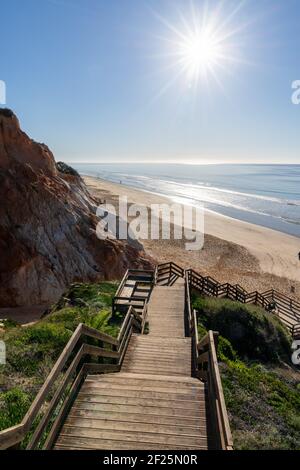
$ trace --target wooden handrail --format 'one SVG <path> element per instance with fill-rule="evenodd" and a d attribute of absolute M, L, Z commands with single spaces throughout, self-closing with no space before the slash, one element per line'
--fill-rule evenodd
<path fill-rule="evenodd" d="M 222 384 L 218 365 L 217 356 L 215 345 L 215 338 L 214 340 L 215 333 L 208 331 L 209 349 L 208 348 L 209 355 L 209 361 L 207 373 L 210 384 L 210 394 L 209 399 L 212 405 L 212 408 L 215 408 L 215 415 L 219 433 L 220 445 L 223 450 L 232 450 L 233 446 L 233 442 L 230 427 L 224 396 Z"/>
<path fill-rule="evenodd" d="M 121 281 L 115 294 L 115 296 L 118 296 L 121 290 L 122 290 L 128 276 L 128 274 L 129 270 L 127 269 Z"/>
<path fill-rule="evenodd" d="M 197 314 L 196 310 L 192 310 L 190 295 L 190 281 L 187 275 L 185 281 L 185 303 L 186 301 L 185 313 L 189 326 L 189 334 L 192 340 L 192 374 L 196 377 L 206 382 L 208 389 L 209 405 L 212 418 L 212 425 L 214 429 L 214 434 L 217 440 L 216 445 L 219 449 L 230 450 L 233 448 L 233 444 L 229 421 L 225 402 L 224 398 L 222 385 L 217 358 L 214 336 L 218 334 L 211 331 L 199 341 L 198 332 L 198 327 Z"/>
<path fill-rule="evenodd" d="M 180 266 L 173 262 L 169 262 L 167 263 L 159 264 L 157 267 L 156 283 L 161 283 L 167 281 L 167 284 L 171 284 L 172 279 L 172 277 L 174 282 L 178 277 L 180 277 L 185 278 L 185 273 L 184 269 L 180 267 Z"/>
<path fill-rule="evenodd" d="M 208 393 L 210 409 L 213 417 L 212 422 L 214 428 L 214 434 L 218 442 L 216 442 L 217 447 L 223 450 L 233 450 L 233 443 L 227 411 L 219 369 L 215 343 L 215 339 L 219 334 L 210 330 L 206 336 L 201 339 L 197 346 L 199 352 L 198 361 L 198 371 L 199 377 L 207 383 L 208 387 Z"/>

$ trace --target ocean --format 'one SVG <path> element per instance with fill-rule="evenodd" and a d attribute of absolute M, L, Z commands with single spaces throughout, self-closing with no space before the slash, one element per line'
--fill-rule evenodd
<path fill-rule="evenodd" d="M 173 164 L 146 164 L 139 163 L 117 164 L 77 164 L 73 162 L 72 166 L 83 175 L 99 177 L 110 181 L 127 185 L 131 187 L 170 197 L 174 201 L 192 205 L 203 204 L 206 209 L 244 221 L 268 227 L 289 234 L 300 237 L 300 165 L 249 165 L 229 164 L 207 165 Z"/>

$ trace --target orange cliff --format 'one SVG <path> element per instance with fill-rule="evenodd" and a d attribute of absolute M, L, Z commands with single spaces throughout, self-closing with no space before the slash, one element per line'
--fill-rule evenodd
<path fill-rule="evenodd" d="M 46 145 L 38 143 L 29 138 L 21 129 L 17 117 L 9 110 L 0 108 L 0 301 L 0 307 L 10 307 L 49 304 L 57 300 L 70 283 L 77 281 L 91 281 L 120 278 L 128 267 L 145 268 L 151 266 L 151 261 L 144 253 L 141 245 L 118 240 L 99 240 L 96 236 L 96 226 L 98 221 L 96 214 L 97 201 L 89 193 L 82 179 L 74 172 L 62 172 L 63 166 L 57 166 L 52 153 Z"/>

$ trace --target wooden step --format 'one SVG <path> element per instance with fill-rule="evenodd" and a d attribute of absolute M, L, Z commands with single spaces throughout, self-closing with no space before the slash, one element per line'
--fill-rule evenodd
<path fill-rule="evenodd" d="M 71 413 L 68 420 L 68 426 L 101 430 L 118 431 L 146 433 L 149 434 L 157 434 L 175 436 L 181 435 L 194 437 L 207 438 L 207 432 L 206 427 L 187 426 L 179 425 L 177 422 L 174 426 L 160 423 L 159 424 L 134 422 L 105 420 L 106 419 L 98 419 L 87 417 L 74 416 Z"/>
<path fill-rule="evenodd" d="M 126 367 L 125 371 L 126 370 L 128 372 L 132 372 L 141 374 L 145 373 L 145 369 L 141 367 Z M 167 369 L 158 370 L 152 369 L 149 368 L 148 372 L 150 373 L 148 374 L 159 376 L 157 375 L 165 374 L 168 372 Z M 186 371 L 180 372 L 182 371 L 175 371 L 171 370 L 169 374 L 171 376 L 178 377 L 182 377 L 186 376 Z"/>
<path fill-rule="evenodd" d="M 147 364 L 155 364 L 168 365 L 166 364 L 176 365 L 180 364 L 185 365 L 191 365 L 191 358 L 183 355 L 179 355 L 174 357 L 166 356 L 161 356 L 157 360 L 157 356 L 150 353 L 137 352 L 136 354 L 132 353 L 126 355 L 123 364 L 130 364 L 132 361 L 133 365 L 135 361 L 141 361 Z"/>
<path fill-rule="evenodd" d="M 106 382 L 100 379 L 101 380 L 85 381 L 82 389 L 86 387 L 97 387 L 102 390 L 127 390 L 128 392 L 135 391 L 142 391 L 154 393 L 159 392 L 159 393 L 168 394 L 168 396 L 179 395 L 188 397 L 192 394 L 197 394 L 204 396 L 206 392 L 204 387 L 190 386 L 189 388 L 181 387 L 172 388 L 162 385 L 152 386 L 148 383 L 146 384 L 132 385 L 131 382 L 127 383 L 123 383 L 118 381 Z"/>
<path fill-rule="evenodd" d="M 138 364 L 147 367 L 152 367 L 167 368 L 169 367 L 187 370 L 187 376 L 188 374 L 188 370 L 190 370 L 191 363 L 190 359 L 183 360 L 180 358 L 172 358 L 174 359 L 167 358 L 163 359 L 159 358 L 151 358 L 143 356 L 141 357 L 136 356 L 132 357 L 128 357 L 126 356 L 124 361 L 122 367 L 125 371 L 125 366 L 134 366 Z"/>
<path fill-rule="evenodd" d="M 158 450 L 156 449 L 165 450 L 194 450 L 189 446 L 177 445 L 171 444 L 173 445 L 159 444 L 153 443 L 135 442 L 134 445 L 129 441 L 124 441 L 115 439 L 111 440 L 105 439 L 92 439 L 88 438 L 76 437 L 76 441 L 72 436 L 61 436 L 59 443 L 56 444 L 54 448 L 56 450 L 121 450 Z M 204 445 L 196 448 L 200 450 L 203 449 L 204 451 L 208 447 Z"/>
<path fill-rule="evenodd" d="M 158 377 L 149 375 L 145 376 L 145 374 L 135 374 L 121 371 L 117 373 L 109 373 L 101 376 L 101 380 L 107 380 L 110 378 L 118 380 L 123 379 L 127 381 L 130 379 L 132 380 L 132 383 L 138 380 L 140 384 L 140 380 L 147 382 L 152 383 L 152 380 L 154 385 L 164 382 L 165 385 L 170 383 L 170 386 L 176 386 L 176 384 L 185 385 L 183 384 L 192 385 L 196 385 L 204 388 L 205 384 L 197 379 L 192 377 L 188 377 L 180 378 L 179 380 L 173 377 L 169 376 L 164 376 L 162 375 Z M 91 379 L 98 378 L 99 380 L 99 375 L 89 374 L 87 379 Z"/>
<path fill-rule="evenodd" d="M 158 425 L 159 424 L 174 426 L 181 425 L 186 427 L 190 426 L 194 428 L 206 429 L 206 421 L 204 417 L 190 417 L 176 416 L 176 420 L 174 420 L 174 416 L 168 416 L 160 415 L 135 413 L 123 411 L 121 412 L 103 411 L 84 409 L 77 408 L 77 406 L 73 406 L 69 416 L 86 418 L 99 419 L 119 422 L 145 423 Z"/>
<path fill-rule="evenodd" d="M 158 407 L 145 404 L 143 405 L 135 405 L 112 403 L 105 403 L 89 402 L 82 400 L 76 400 L 74 406 L 76 406 L 76 409 L 87 410 L 102 412 L 107 412 L 128 413 L 146 415 L 164 416 L 173 417 L 175 421 L 177 417 L 183 417 L 196 418 L 200 419 L 206 416 L 206 409 L 199 406 L 193 409 L 186 408 L 182 407 Z"/>
<path fill-rule="evenodd" d="M 87 384 L 90 381 L 101 381 L 102 385 L 104 383 L 113 386 L 114 383 L 117 387 L 119 385 L 128 386 L 126 385 L 142 387 L 143 386 L 150 387 L 154 390 L 162 388 L 166 389 L 177 389 L 181 390 L 192 389 L 197 389 L 201 391 L 205 390 L 205 384 L 197 379 L 190 377 L 184 377 L 179 379 L 179 380 L 172 376 L 154 376 L 142 374 L 143 375 L 121 372 L 120 373 L 97 375 L 88 375 L 85 381 Z"/>
<path fill-rule="evenodd" d="M 191 360 L 191 355 L 187 351 L 177 352 L 174 355 L 169 349 L 168 351 L 158 352 L 150 349 L 146 350 L 141 348 L 137 348 L 134 350 L 131 349 L 126 352 L 126 358 L 134 359 L 135 358 L 144 358 L 146 359 L 151 358 L 155 358 L 159 361 L 164 361 L 169 360 L 175 362 L 180 359 L 182 363 L 186 360 Z"/>
<path fill-rule="evenodd" d="M 139 405 L 143 406 L 145 403 L 144 399 L 125 395 L 121 395 L 122 392 L 120 391 L 119 395 L 105 395 L 101 393 L 90 391 L 80 391 L 76 400 L 80 401 L 98 403 L 105 403 L 131 405 Z M 179 408 L 184 406 L 188 409 L 194 409 L 199 406 L 203 405 L 203 401 L 200 401 L 200 399 L 182 400 L 172 400 L 168 397 L 163 399 L 147 398 L 147 406 L 168 407 L 170 403 L 174 401 L 174 406 Z"/>
<path fill-rule="evenodd" d="M 182 445 L 196 449 L 199 446 L 207 446 L 207 436 L 193 436 L 182 434 L 176 435 L 161 433 L 148 433 L 144 432 L 142 433 L 135 431 L 124 431 L 112 430 L 114 431 L 96 429 L 87 427 L 73 426 L 65 424 L 61 432 L 61 436 L 71 436 L 74 438 L 81 437 L 95 439 L 103 439 L 127 441 L 131 442 L 133 446 L 138 442 L 146 444 L 148 443 L 174 445 Z"/>
<path fill-rule="evenodd" d="M 84 385 L 81 390 L 82 393 L 91 394 L 89 395 L 95 394 L 103 396 L 119 396 L 125 397 L 129 396 L 133 398 L 158 399 L 174 401 L 186 401 L 190 402 L 190 400 L 197 401 L 205 401 L 205 397 L 200 397 L 199 393 L 189 394 L 178 394 L 176 393 L 170 394 L 170 391 L 166 396 L 166 393 L 157 391 L 137 389 L 135 390 L 116 387 L 110 389 L 102 387 L 100 385 Z"/>

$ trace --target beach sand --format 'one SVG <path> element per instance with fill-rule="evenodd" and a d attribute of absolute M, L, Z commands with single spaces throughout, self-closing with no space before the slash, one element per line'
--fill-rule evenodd
<path fill-rule="evenodd" d="M 280 232 L 217 214 L 210 211 L 205 211 L 204 220 L 204 228 L 205 236 L 203 249 L 199 251 L 186 251 L 184 240 L 142 240 L 145 251 L 158 262 L 173 261 L 185 268 L 192 268 L 205 275 L 209 275 L 222 282 L 237 283 L 249 291 L 259 290 L 261 292 L 271 288 L 276 289 L 290 296 L 300 300 L 300 262 L 297 255 L 300 250 L 300 239 Z M 99 178 L 83 177 L 92 194 L 103 201 L 116 204 L 118 196 L 127 196 L 129 203 L 136 203 L 148 206 L 152 204 L 173 202 L 166 197 L 114 183 Z"/>

